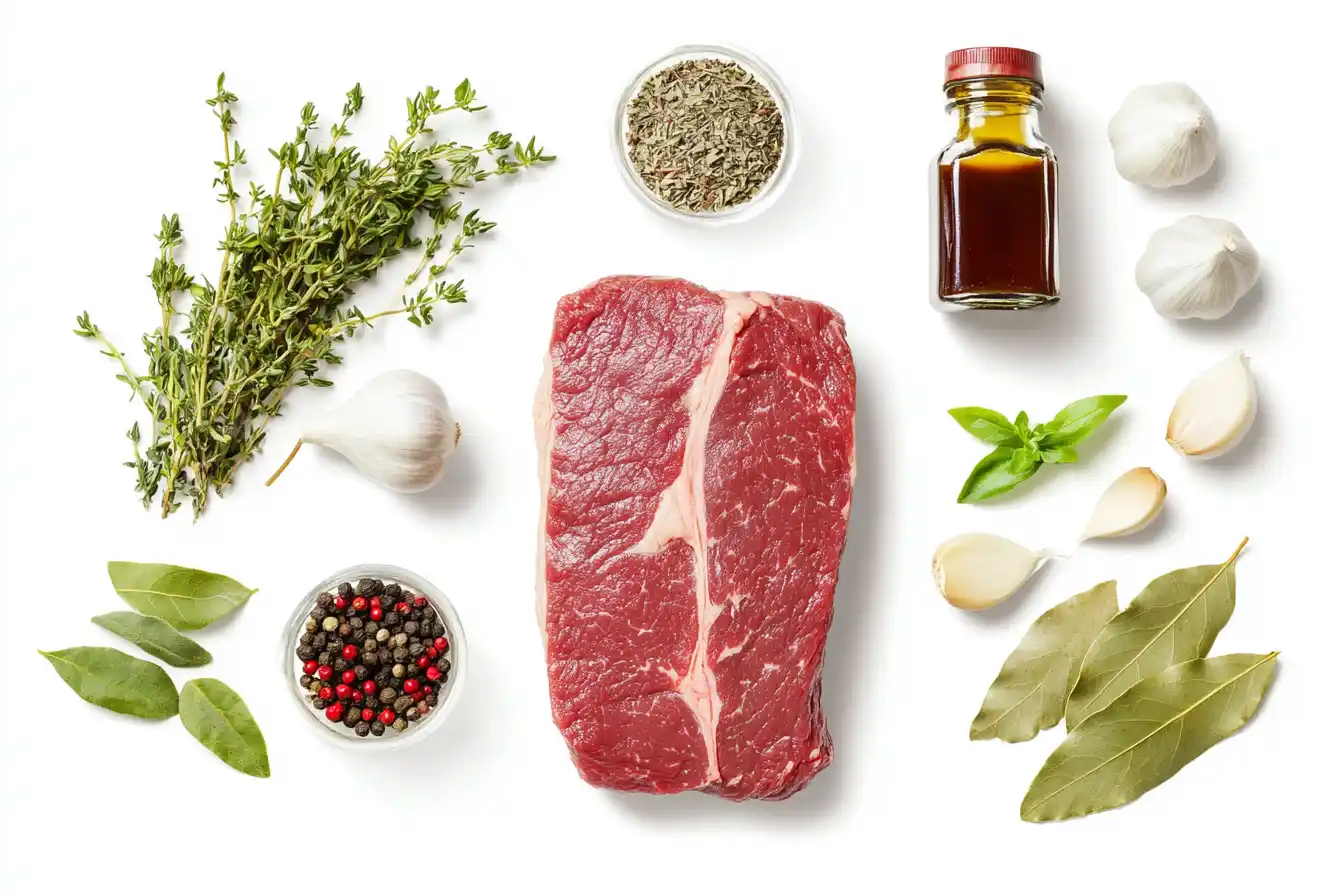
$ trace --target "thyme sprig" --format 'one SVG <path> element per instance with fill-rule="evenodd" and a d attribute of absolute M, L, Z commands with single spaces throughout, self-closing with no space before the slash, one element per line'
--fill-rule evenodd
<path fill-rule="evenodd" d="M 408 99 L 405 135 L 390 137 L 382 157 L 371 160 L 343 141 L 365 98 L 358 83 L 347 94 L 340 120 L 329 128 L 327 143 L 318 141 L 318 115 L 312 103 L 303 106 L 294 138 L 270 152 L 277 169 L 270 186 L 250 181 L 245 203 L 234 177 L 247 162 L 245 151 L 232 136 L 238 97 L 226 89 L 222 73 L 209 104 L 221 130 L 223 151 L 213 184 L 230 217 L 219 245 L 221 260 L 215 282 L 191 273 L 174 258 L 184 239 L 178 215 L 164 215 L 157 238 L 159 251 L 149 274 L 160 310 L 158 327 L 141 338 L 149 369 L 141 376 L 85 312 L 77 317 L 76 335 L 96 341 L 119 366 L 118 379 L 127 384 L 149 413 L 151 428 L 143 442 L 138 422 L 129 430 L 137 490 L 147 508 L 158 498 L 163 517 L 190 499 L 195 517 L 205 509 L 211 489 L 221 495 L 242 464 L 258 453 L 270 421 L 280 414 L 284 398 L 292 388 L 332 386 L 318 373 L 342 360 L 337 347 L 361 328 L 387 317 L 403 316 L 416 326 L 430 325 L 437 306 L 466 302 L 464 283 L 440 280 L 451 261 L 473 246 L 472 239 L 496 226 L 452 197 L 481 182 L 554 160 L 532 139 L 526 144 L 496 130 L 479 146 L 435 139 L 434 119 L 452 111 L 474 113 L 484 109 L 469 81 L 457 85 L 450 104 L 431 86 Z M 422 248 L 420 261 L 404 285 L 424 284 L 402 296 L 399 305 L 368 314 L 349 302 L 358 286 L 404 250 Z M 431 235 L 422 241 L 411 232 L 421 216 L 431 221 Z M 176 308 L 183 293 L 191 296 L 186 313 Z"/>

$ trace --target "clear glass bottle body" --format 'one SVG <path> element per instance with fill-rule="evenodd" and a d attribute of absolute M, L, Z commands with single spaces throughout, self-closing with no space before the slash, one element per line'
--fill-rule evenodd
<path fill-rule="evenodd" d="M 1059 300 L 1057 228 L 1057 162 L 1039 130 L 1040 85 L 1027 79 L 995 77 L 950 83 L 946 88 L 947 106 L 956 124 L 955 137 L 935 160 L 933 190 L 937 212 L 934 283 L 936 304 L 943 310 L 981 309 L 1022 309 L 1054 304 Z"/>

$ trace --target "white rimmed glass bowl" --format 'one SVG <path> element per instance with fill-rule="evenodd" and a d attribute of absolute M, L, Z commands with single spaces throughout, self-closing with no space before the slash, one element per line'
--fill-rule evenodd
<path fill-rule="evenodd" d="M 723 45 L 698 44 L 678 47 L 640 71 L 623 91 L 616 106 L 613 146 L 623 178 L 634 194 L 647 206 L 665 217 L 705 226 L 720 226 L 747 220 L 762 212 L 777 200 L 791 180 L 799 156 L 799 130 L 790 98 L 778 76 L 761 60 L 745 50 Z M 784 142 L 780 162 L 772 176 L 751 199 L 719 211 L 691 212 L 677 208 L 661 199 L 645 185 L 627 153 L 628 107 L 646 81 L 659 70 L 693 59 L 718 59 L 736 63 L 750 74 L 769 91 L 780 110 L 784 129 Z"/>
<path fill-rule="evenodd" d="M 326 734 L 334 742 L 357 749 L 387 749 L 404 747 L 422 740 L 441 725 L 456 704 L 465 680 L 467 645 L 460 619 L 448 598 L 430 582 L 409 570 L 387 564 L 362 564 L 339 570 L 320 582 L 301 599 L 286 624 L 282 646 L 282 667 L 286 680 L 286 687 L 302 715 Z M 362 738 L 342 723 L 331 723 L 311 703 L 311 695 L 299 685 L 303 663 L 296 655 L 300 637 L 305 630 L 305 622 L 321 594 L 334 591 L 342 582 L 357 583 L 360 578 L 373 578 L 386 582 L 395 582 L 426 598 L 447 630 L 451 668 L 437 683 L 439 699 L 427 718 L 413 723 L 403 733 L 390 729 L 381 737 L 370 735 Z"/>

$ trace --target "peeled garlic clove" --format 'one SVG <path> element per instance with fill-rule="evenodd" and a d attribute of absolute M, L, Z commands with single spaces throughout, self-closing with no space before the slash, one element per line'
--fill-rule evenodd
<path fill-rule="evenodd" d="M 443 390 L 430 378 L 409 370 L 394 370 L 376 377 L 324 417 L 308 424 L 291 454 L 266 484 L 274 483 L 304 443 L 320 444 L 343 454 L 362 475 L 391 490 L 406 493 L 424 491 L 439 483 L 447 460 L 457 446 L 461 432 L 450 411 Z"/>
<path fill-rule="evenodd" d="M 1209 320 L 1224 317 L 1257 281 L 1260 271 L 1260 257 L 1243 232 L 1230 221 L 1191 215 L 1153 233 L 1135 268 L 1137 286 L 1146 294 L 1159 314 L 1174 319 L 1198 318 Z"/>
<path fill-rule="evenodd" d="M 1080 539 L 1118 537 L 1133 534 L 1147 527 L 1160 514 L 1168 490 L 1164 480 L 1147 467 L 1131 469 L 1112 483 L 1101 496 Z"/>
<path fill-rule="evenodd" d="M 1017 591 L 1038 568 L 1045 557 L 1043 553 L 1034 552 L 1010 540 L 995 535 L 975 533 L 956 536 L 942 543 L 935 551 L 932 566 L 934 580 L 941 594 L 952 605 L 962 609 L 981 610 L 997 605 Z"/>
<path fill-rule="evenodd" d="M 1246 356 L 1241 351 L 1237 351 L 1193 379 L 1179 396 L 1169 418 L 1166 439 L 1176 451 L 1188 456 L 1212 458 L 1222 455 L 1240 443 L 1255 421 L 1257 407 L 1257 387 Z"/>
<path fill-rule="evenodd" d="M 1138 87 L 1129 93 L 1109 123 L 1108 134 L 1114 153 L 1116 168 L 1123 178 L 1133 183 L 1160 188 L 1184 185 L 1205 174 L 1213 166 L 1217 150 L 1217 135 L 1211 111 L 1195 91 L 1183 83 L 1168 82 Z"/>

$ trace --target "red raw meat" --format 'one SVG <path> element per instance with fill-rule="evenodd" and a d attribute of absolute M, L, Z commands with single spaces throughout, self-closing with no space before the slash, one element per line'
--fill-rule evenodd
<path fill-rule="evenodd" d="M 821 706 L 822 659 L 853 490 L 855 374 L 840 315 L 821 304 L 762 293 L 714 293 L 683 280 L 611 276 L 560 300 L 536 411 L 543 494 L 538 611 L 544 629 L 552 711 L 582 778 L 597 786 L 656 793 L 698 789 L 732 799 L 782 799 L 799 790 L 832 760 L 832 745 Z"/>

